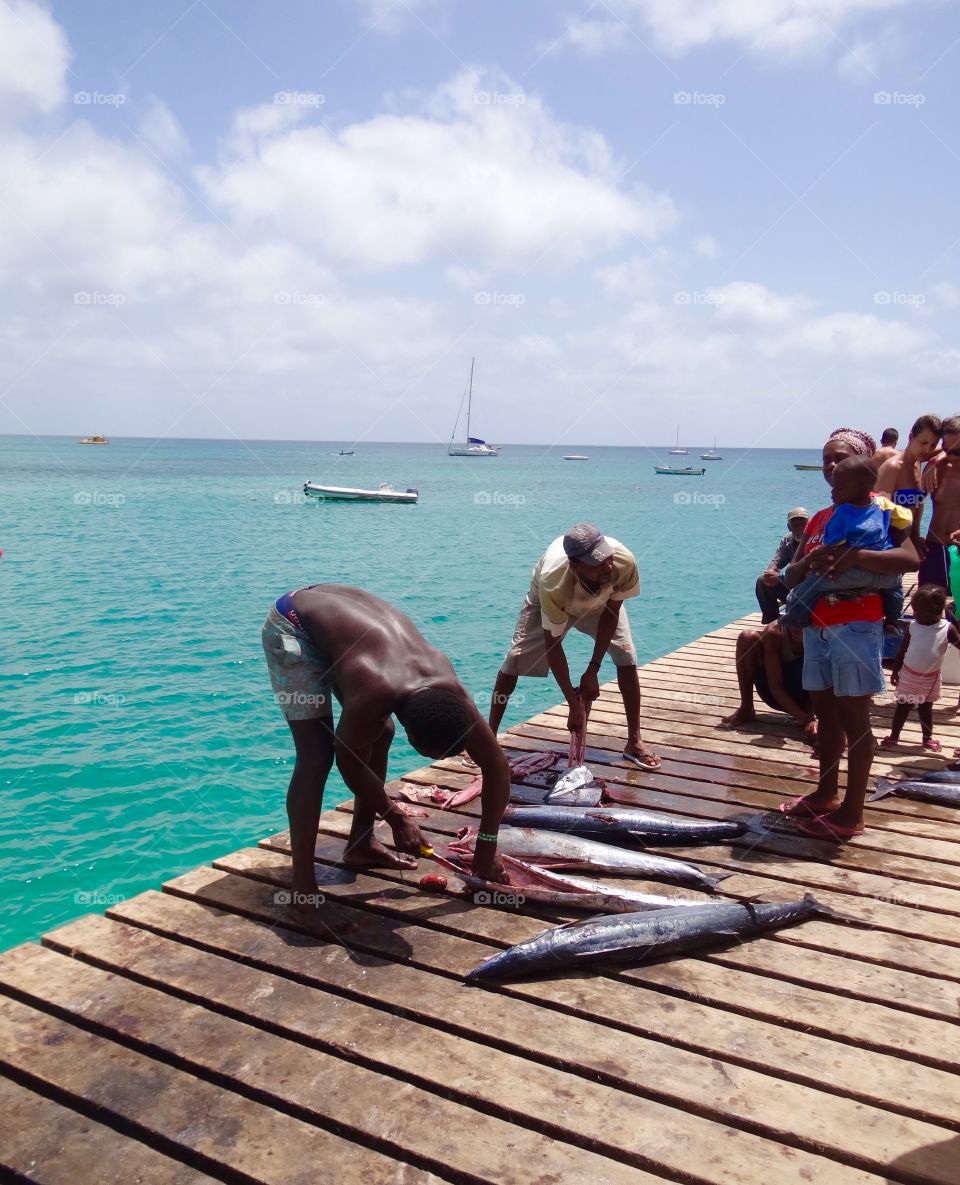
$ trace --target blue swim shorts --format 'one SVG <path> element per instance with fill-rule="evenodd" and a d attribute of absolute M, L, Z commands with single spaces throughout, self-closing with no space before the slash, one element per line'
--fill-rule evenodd
<path fill-rule="evenodd" d="M 334 684 L 331 663 L 317 648 L 304 630 L 295 626 L 272 605 L 262 628 L 262 641 L 275 699 L 287 720 L 305 720 L 332 716 Z"/>
<path fill-rule="evenodd" d="M 836 696 L 871 696 L 886 691 L 886 682 L 881 663 L 883 636 L 883 622 L 866 622 L 860 621 L 823 628 L 811 626 L 804 629 L 804 659 L 802 682 L 804 689 L 810 691 L 832 690 Z"/>

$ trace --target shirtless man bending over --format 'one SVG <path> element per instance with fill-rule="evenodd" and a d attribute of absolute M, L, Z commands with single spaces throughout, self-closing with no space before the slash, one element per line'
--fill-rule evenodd
<path fill-rule="evenodd" d="M 291 729 L 297 756 L 287 795 L 292 854 L 294 907 L 318 901 L 314 857 L 324 786 L 334 761 L 347 787 L 356 797 L 351 830 L 342 863 L 362 867 L 412 867 L 424 841 L 419 828 L 387 795 L 384 786 L 389 748 L 394 735 L 393 715 L 400 721 L 413 748 L 433 760 L 465 750 L 483 774 L 480 823 L 473 868 L 476 876 L 488 880 L 506 880 L 497 853 L 497 831 L 510 795 L 509 767 L 493 732 L 484 721 L 446 656 L 429 644 L 406 615 L 382 600 L 359 589 L 340 585 L 314 585 L 285 594 L 270 608 L 261 634 L 275 697 Z M 379 815 L 392 829 L 396 852 L 389 851 L 372 834 Z M 340 720 L 334 730 L 332 697 L 341 704 Z"/>

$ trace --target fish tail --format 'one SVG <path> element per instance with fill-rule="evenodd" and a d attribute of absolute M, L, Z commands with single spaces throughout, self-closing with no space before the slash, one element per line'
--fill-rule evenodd
<path fill-rule="evenodd" d="M 715 874 L 706 876 L 705 878 L 711 892 L 719 892 L 719 888 L 720 882 L 735 874 L 730 871 L 723 871 Z"/>
<path fill-rule="evenodd" d="M 817 916 L 848 924 L 865 925 L 864 920 L 855 916 L 836 909 L 821 902 L 810 892 L 804 894 L 803 902 L 808 905 Z"/>
<path fill-rule="evenodd" d="M 870 797 L 868 801 L 876 801 L 896 793 L 896 785 L 889 780 L 883 777 L 878 777 L 876 781 L 876 788 L 874 792 Z"/>

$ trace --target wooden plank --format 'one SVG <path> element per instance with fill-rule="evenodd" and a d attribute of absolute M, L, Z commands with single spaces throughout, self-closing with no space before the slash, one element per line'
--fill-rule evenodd
<path fill-rule="evenodd" d="M 337 1135 L 204 1080 L 8 997 L 0 997 L 0 1065 L 29 1085 L 53 1092 L 123 1124 L 137 1138 L 178 1155 L 189 1155 L 201 1169 L 259 1185 L 305 1185 L 305 1166 L 338 1165 L 338 1183 L 397 1185 L 397 1160 L 368 1149 L 358 1158 L 356 1146 Z M 436 1178 L 407 1164 L 405 1181 L 432 1185 Z M 139 1017 L 128 1013 L 127 1020 L 135 1025 Z"/>
<path fill-rule="evenodd" d="M 600 1085 L 591 1090 L 584 1080 L 510 1059 L 510 1075 L 503 1079 L 475 1067 L 475 1099 L 513 1114 L 513 1123 L 451 1100 L 413 1083 L 426 1078 L 428 1030 L 404 1035 L 397 1019 L 374 1013 L 366 1017 L 369 1028 L 352 1023 L 350 1002 L 328 995 L 320 1006 L 328 1012 L 323 1040 L 336 1043 L 340 1014 L 350 1039 L 341 1049 L 361 1055 L 382 1045 L 391 1053 L 389 1076 L 281 1036 L 118 975 L 38 947 L 28 947 L 0 961 L 0 981 L 9 990 L 149 1049 L 157 1049 L 198 1071 L 244 1087 L 262 1099 L 336 1122 L 354 1135 L 411 1151 L 462 1178 L 518 1185 L 553 1185 L 556 1181 L 627 1182 L 650 1185 L 657 1179 L 638 1169 L 641 1164 L 692 1180 L 728 1185 L 766 1182 L 772 1172 L 779 1182 L 807 1185 L 823 1162 L 819 1156 Z M 872 1173 L 834 1163 L 830 1165 L 831 1180 L 859 1185 L 881 1180 Z M 904 1152 L 917 1152 L 938 1130 L 915 1131 Z M 213 989 L 194 962 L 200 996 Z M 574 1128 L 560 1126 L 552 1116 L 565 1115 Z M 599 1152 L 562 1142 L 571 1137 Z M 533 1091 L 533 1110 L 521 1110 Z M 711 1148 L 710 1163 L 704 1163 L 703 1148 Z M 492 996 L 489 1023 L 496 1021 Z"/>
<path fill-rule="evenodd" d="M 392 961 L 367 953 L 361 963 L 352 951 L 336 943 L 318 943 L 286 927 L 275 912 L 257 908 L 256 889 L 235 881 L 239 913 L 209 906 L 197 898 L 145 893 L 110 910 L 113 916 L 136 927 L 314 987 L 336 992 L 479 1042 L 528 1056 L 600 1080 L 614 1079 L 640 1091 L 663 1090 L 671 1052 L 649 1073 L 644 1058 L 647 1040 L 708 1057 L 712 1069 L 693 1080 L 711 1090 L 715 1074 L 733 1064 L 951 1127 L 960 1126 L 956 1110 L 957 1076 L 909 1061 L 862 1049 L 852 1058 L 846 1045 L 796 1029 L 743 1017 L 695 1001 L 669 999 L 658 992 L 648 992 L 619 1016 L 616 1012 L 620 991 L 616 984 L 606 1019 L 565 1014 L 560 1024 L 543 1013 L 552 1000 L 543 998 L 535 984 L 507 987 L 497 998 L 497 1024 L 489 1025 L 486 993 L 464 992 L 457 980 L 406 964 L 401 975 Z M 93 919 L 85 919 L 49 934 L 44 941 L 53 948 L 97 960 L 94 945 L 79 946 L 76 927 L 93 925 Z M 134 964 L 134 972 L 149 974 L 152 961 L 149 951 L 131 938 L 130 963 L 144 950 L 144 964 Z M 718 1090 L 712 1105 L 723 1105 L 727 1093 Z M 225 984 L 243 983 L 230 972 Z M 238 987 L 238 1003 L 248 998 Z M 754 1114 L 752 1097 L 746 1116 Z"/>
<path fill-rule="evenodd" d="M 95 1179 L 97 1185 L 215 1185 L 215 1179 L 161 1153 L 151 1147 L 12 1081 L 0 1074 L 0 1176 L 37 1185 L 82 1185 Z"/>
<path fill-rule="evenodd" d="M 695 1108 L 696 1115 L 736 1126 L 879 1172 L 894 1158 L 920 1152 L 944 1133 L 927 1122 L 920 1124 L 751 1071 L 718 1066 L 710 1059 L 632 1037 L 631 1078 L 615 1075 L 608 1064 L 602 1084 L 544 1065 L 537 1038 L 545 1016 L 532 1026 L 522 1057 L 487 1047 L 481 1037 L 492 1024 L 516 1026 L 516 1004 L 488 998 L 480 1026 L 481 1041 L 469 1040 L 404 1016 L 391 1019 L 364 1003 L 336 999 L 317 1002 L 316 989 L 102 919 L 90 918 L 61 930 L 62 948 L 98 967 L 117 970 L 147 984 L 352 1059 L 392 1075 L 399 1074 L 449 1098 L 506 1114 L 525 1114 L 556 1137 L 577 1143 L 588 1133 L 619 1155 L 632 1153 L 641 1139 L 649 1149 L 647 1123 L 660 1133 L 655 1114 L 645 1118 L 635 1095 L 650 1097 L 650 1082 L 656 1081 L 661 1102 Z M 565 1030 L 567 1052 L 579 1038 L 589 1050 L 595 1043 L 597 1027 L 574 1021 L 577 1031 Z M 576 1109 L 558 1109 L 556 1100 L 576 1097 Z M 931 1174 L 941 1173 L 943 1166 L 930 1165 Z"/>
<path fill-rule="evenodd" d="M 842 998 L 812 987 L 780 982 L 755 973 L 727 968 L 721 975 L 708 958 L 688 958 L 634 972 L 619 972 L 620 979 L 712 1003 L 750 1015 L 794 1025 L 883 1052 L 896 1052 L 942 1069 L 960 1069 L 960 1051 L 955 1042 L 945 1042 L 944 1023 L 876 1003 Z M 403 943 L 408 961 L 418 966 L 428 965 L 459 978 L 495 950 L 522 940 L 542 926 L 525 917 L 487 909 L 445 914 L 442 924 L 410 898 L 400 896 L 393 885 L 376 895 L 371 878 L 356 877 L 359 896 L 340 884 L 323 884 L 329 900 L 338 901 L 335 917 L 357 917 L 358 931 L 350 934 L 350 944 L 371 953 L 384 954 L 371 914 L 379 912 L 391 919 L 387 944 Z M 238 876 L 248 876 L 261 882 L 251 894 L 259 910 L 276 901 L 276 885 L 286 883 L 286 862 L 279 859 L 274 867 L 237 852 L 222 863 L 232 865 Z M 165 889 L 218 902 L 218 881 L 234 909 L 240 890 L 221 873 L 204 876 L 201 871 L 169 882 Z M 610 977 L 591 972 L 598 995 L 595 1007 L 599 1009 Z M 468 919 L 470 939 L 456 936 L 457 918 Z M 540 980 L 537 989 L 545 999 L 554 981 Z M 340 906 L 339 902 L 351 896 L 364 906 Z M 486 919 L 489 936 L 478 937 Z"/>

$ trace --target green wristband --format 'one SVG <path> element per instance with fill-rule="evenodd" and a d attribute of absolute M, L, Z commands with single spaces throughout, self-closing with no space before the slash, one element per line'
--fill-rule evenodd
<path fill-rule="evenodd" d="M 491 834 L 478 831 L 477 838 L 478 840 L 491 843 L 498 843 L 498 836 L 495 834 Z"/>

